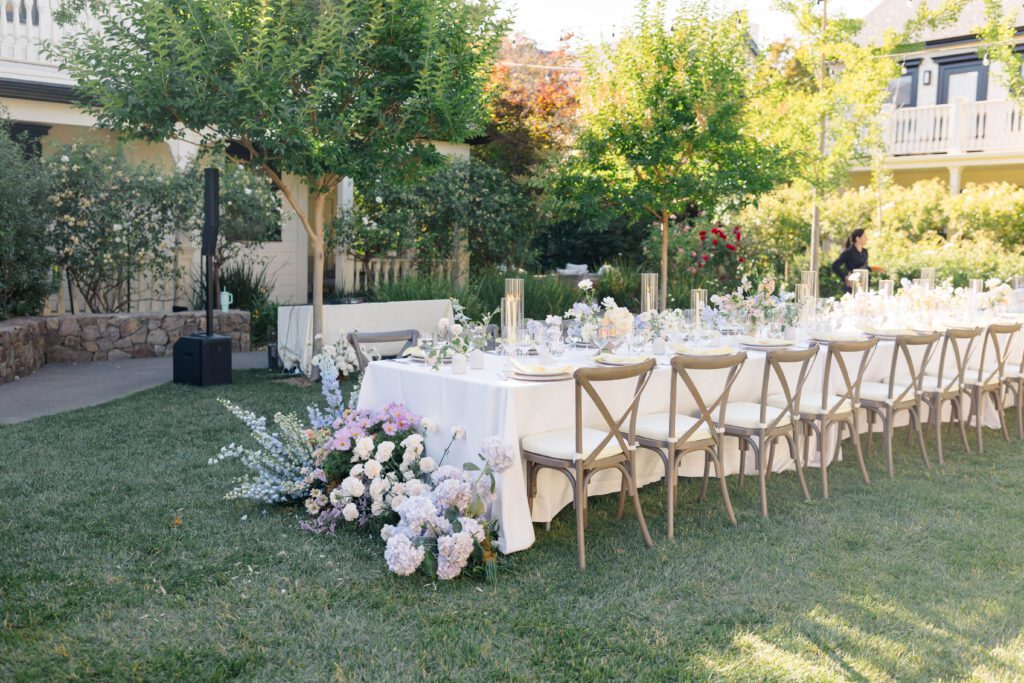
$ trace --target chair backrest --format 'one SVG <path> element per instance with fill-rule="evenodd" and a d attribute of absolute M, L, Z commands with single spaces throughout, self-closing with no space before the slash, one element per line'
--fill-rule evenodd
<path fill-rule="evenodd" d="M 972 356 L 976 342 L 981 336 L 982 328 L 949 328 L 943 333 L 939 361 L 937 377 L 937 387 L 943 391 L 952 391 L 964 382 L 964 375 Z"/>
<path fill-rule="evenodd" d="M 616 440 L 624 453 L 635 447 L 636 420 L 640 400 L 656 364 L 655 358 L 651 358 L 644 362 L 621 367 L 603 368 L 579 368 L 574 372 L 575 388 L 575 445 L 577 457 L 591 463 L 612 439 Z M 601 397 L 595 385 L 627 379 L 636 378 L 636 385 L 633 397 L 624 412 L 617 419 L 613 417 L 605 402 Z M 589 453 L 583 453 L 583 392 L 588 395 L 605 422 L 608 430 L 606 437 Z M 622 427 L 627 418 L 629 419 L 628 434 L 628 442 L 623 438 Z"/>
<path fill-rule="evenodd" d="M 821 392 L 821 400 L 820 411 L 830 417 L 843 409 L 844 401 L 849 401 L 853 407 L 859 404 L 860 389 L 867 366 L 877 347 L 878 339 L 871 337 L 864 340 L 839 340 L 830 342 L 827 349 L 823 382 L 825 390 Z M 833 367 L 843 382 L 841 392 L 833 392 L 828 391 Z M 856 369 L 856 375 L 851 377 L 846 358 L 847 354 L 861 354 Z M 833 400 L 832 393 L 841 397 L 838 401 Z"/>
<path fill-rule="evenodd" d="M 893 339 L 894 342 L 888 379 L 887 399 L 889 403 L 898 403 L 908 400 L 916 400 L 921 389 L 925 370 L 929 363 L 935 344 L 940 336 L 939 332 L 899 335 Z M 915 364 L 910 347 L 925 346 L 921 364 Z M 911 377 L 911 382 L 895 395 L 897 377 L 906 376 Z M 905 373 L 898 372 L 901 365 L 905 367 Z"/>
<path fill-rule="evenodd" d="M 397 342 L 406 342 L 398 354 L 399 358 L 408 348 L 415 346 L 418 342 L 419 334 L 416 329 L 367 333 L 352 332 L 347 335 L 348 342 L 353 347 L 360 370 L 364 370 L 369 362 L 360 345 L 365 344 Z"/>
<path fill-rule="evenodd" d="M 1021 323 L 993 323 L 986 328 L 982 343 L 980 355 L 976 370 L 976 379 L 978 384 L 986 384 L 1001 381 L 1005 374 L 1005 366 L 1012 348 L 1013 341 L 1021 327 Z M 975 380 L 975 368 L 971 367 L 971 380 Z"/>
<path fill-rule="evenodd" d="M 669 416 L 669 441 L 687 440 L 702 427 L 706 427 L 713 436 L 716 432 L 717 426 L 724 424 L 729 392 L 748 355 L 744 352 L 722 356 L 708 357 L 700 357 L 677 355 L 670 360 L 673 373 L 670 390 Z M 682 380 L 686 386 L 699 411 L 699 419 L 682 435 L 675 435 L 678 393 L 678 380 Z M 694 373 L 720 371 L 725 369 L 729 371 L 722 387 L 718 394 L 709 396 L 699 390 L 694 381 Z M 712 413 L 717 410 L 719 414 L 716 420 Z"/>
<path fill-rule="evenodd" d="M 818 355 L 818 344 L 812 341 L 806 349 L 780 349 L 767 351 L 763 376 L 760 403 L 759 423 L 762 429 L 771 430 L 778 426 L 785 417 L 794 422 L 799 414 L 799 399 L 811 366 Z M 773 376 L 779 384 L 787 405 L 770 422 L 766 422 L 768 403 L 768 396 L 772 394 Z M 784 371 L 785 365 L 799 365 L 796 387 L 792 389 Z"/>

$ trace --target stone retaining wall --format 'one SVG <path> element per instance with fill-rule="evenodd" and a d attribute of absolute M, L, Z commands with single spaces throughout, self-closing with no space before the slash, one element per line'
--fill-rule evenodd
<path fill-rule="evenodd" d="M 182 336 L 205 331 L 205 312 L 190 312 L 177 313 L 83 314 L 13 319 L 0 324 L 0 383 L 23 377 L 46 363 L 86 362 L 172 355 L 174 343 Z M 218 332 L 232 337 L 232 348 L 236 351 L 248 351 L 250 347 L 250 313 L 243 311 L 216 311 L 215 326 Z"/>
<path fill-rule="evenodd" d="M 0 322 L 0 384 L 18 379 L 32 373 L 45 363 L 45 322 L 39 318 L 19 318 Z"/>

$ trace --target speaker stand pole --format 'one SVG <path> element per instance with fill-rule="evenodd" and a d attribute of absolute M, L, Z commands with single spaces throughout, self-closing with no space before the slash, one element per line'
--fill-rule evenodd
<path fill-rule="evenodd" d="M 207 253 L 206 260 L 207 298 L 206 305 L 206 332 L 207 336 L 212 336 L 214 332 L 213 325 L 213 317 L 215 290 L 215 284 L 213 278 L 213 256 Z"/>

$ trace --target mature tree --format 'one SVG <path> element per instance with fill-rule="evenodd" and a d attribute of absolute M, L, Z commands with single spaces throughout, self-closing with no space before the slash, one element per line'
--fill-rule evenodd
<path fill-rule="evenodd" d="M 483 91 L 505 22 L 498 18 L 493 0 L 71 0 L 88 7 L 100 28 L 79 28 L 66 42 L 50 48 L 82 90 L 84 106 L 102 125 L 133 136 L 153 140 L 183 137 L 193 130 L 211 147 L 234 142 L 245 161 L 268 175 L 303 225 L 313 252 L 314 351 L 319 348 L 322 327 L 325 197 L 345 176 L 363 183 L 433 154 L 427 139 L 461 140 L 474 132 L 486 113 Z M 310 193 L 308 207 L 285 177 L 292 173 Z"/>
<path fill-rule="evenodd" d="M 638 218 L 645 215 L 657 221 L 661 230 L 661 305 L 665 305 L 668 274 L 668 239 L 672 215 L 685 215 L 699 206 L 710 210 L 772 187 L 783 168 L 778 154 L 747 125 L 746 110 L 754 61 L 744 15 L 710 16 L 701 8 L 685 10 L 669 22 L 662 6 L 642 2 L 635 23 L 616 45 L 600 45 L 585 54 L 583 117 L 577 153 L 568 158 L 565 170 L 575 187 Z"/>
<path fill-rule="evenodd" d="M 58 259 L 52 244 L 44 238 L 53 213 L 49 199 L 51 179 L 38 159 L 26 156 L 25 139 L 12 139 L 8 121 L 4 117 L 5 111 L 0 108 L 0 320 L 12 316 L 36 314 L 42 306 L 44 299 L 56 290 L 59 282 L 54 267 Z"/>
<path fill-rule="evenodd" d="M 485 144 L 473 147 L 473 155 L 516 177 L 530 176 L 551 153 L 565 148 L 573 141 L 578 123 L 578 92 L 580 76 L 578 58 L 569 48 L 570 35 L 566 35 L 555 50 L 542 50 L 531 38 L 516 33 L 503 40 L 488 88 L 492 98 L 492 113 L 484 135 Z"/>

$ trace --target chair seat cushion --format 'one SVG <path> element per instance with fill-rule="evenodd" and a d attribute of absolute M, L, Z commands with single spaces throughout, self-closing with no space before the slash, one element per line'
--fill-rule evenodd
<path fill-rule="evenodd" d="M 937 375 L 926 374 L 922 379 L 922 391 L 928 393 L 936 393 L 950 391 L 954 392 L 958 391 L 959 386 L 953 377 L 947 374 L 942 377 L 941 386 Z M 897 377 L 897 382 L 904 386 L 912 382 L 908 376 Z"/>
<path fill-rule="evenodd" d="M 889 394 L 889 385 L 885 382 L 862 382 L 860 393 L 860 397 L 861 401 L 885 402 L 888 398 Z M 907 383 L 896 382 L 894 386 L 892 395 L 894 399 L 901 396 L 905 390 L 910 385 Z M 903 398 L 903 400 L 912 400 L 914 397 L 914 392 L 912 388 Z"/>
<path fill-rule="evenodd" d="M 822 410 L 822 394 L 818 392 L 802 392 L 798 408 L 800 414 L 824 414 L 839 406 L 835 414 L 850 413 L 850 401 L 836 396 L 830 397 L 826 410 Z M 780 408 L 785 408 L 787 404 L 786 398 L 782 393 L 768 396 L 767 401 L 769 405 Z"/>
<path fill-rule="evenodd" d="M 979 381 L 979 378 L 976 370 L 972 372 L 968 370 L 965 374 L 964 381 L 965 386 L 973 386 L 994 387 L 1000 384 L 1001 380 L 998 374 L 992 377 L 991 378 L 987 372 Z"/>
<path fill-rule="evenodd" d="M 582 432 L 583 451 L 581 455 L 576 454 L 575 429 L 568 429 L 542 433 L 525 437 L 521 441 L 521 446 L 523 451 L 548 457 L 573 461 L 588 457 L 609 432 L 592 428 L 584 428 Z M 622 453 L 618 440 L 613 437 L 602 449 L 598 457 L 605 458 Z"/>
<path fill-rule="evenodd" d="M 759 403 L 751 402 L 732 402 L 727 405 L 725 419 L 725 427 L 735 427 L 745 429 L 758 429 L 760 425 L 760 413 L 761 407 Z M 770 405 L 766 407 L 765 418 L 766 425 L 770 424 L 784 411 L 778 407 Z M 790 417 L 786 414 L 776 426 L 785 426 L 791 423 Z"/>
<path fill-rule="evenodd" d="M 669 412 L 643 415 L 637 417 L 636 432 L 637 436 L 655 441 L 669 442 Z M 701 420 L 692 416 L 676 414 L 675 419 L 675 431 L 674 440 L 677 440 Z M 687 441 L 699 441 L 709 439 L 713 436 L 705 423 L 693 432 Z"/>

